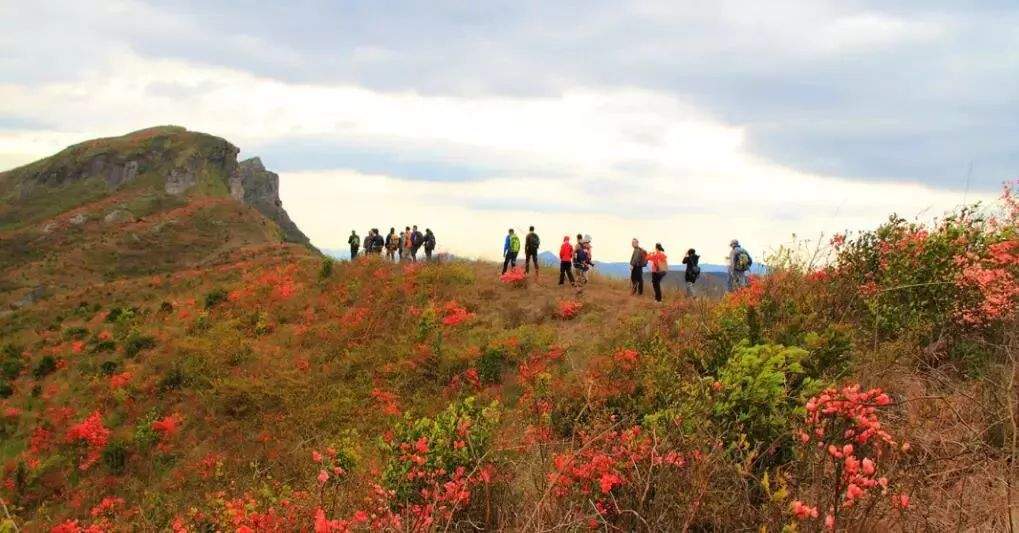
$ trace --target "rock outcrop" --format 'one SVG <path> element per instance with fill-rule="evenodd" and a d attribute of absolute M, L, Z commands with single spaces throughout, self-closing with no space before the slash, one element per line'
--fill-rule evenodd
<path fill-rule="evenodd" d="M 183 197 L 202 196 L 231 196 L 238 201 L 251 206 L 280 227 L 284 240 L 309 245 L 309 240 L 284 211 L 279 195 L 279 176 L 265 169 L 258 157 L 237 163 L 238 148 L 222 138 L 173 126 L 160 126 L 137 131 L 123 136 L 91 140 L 70 147 L 50 157 L 0 174 L 0 227 L 16 227 L 37 222 L 44 228 L 47 220 L 115 193 L 124 198 L 152 193 L 155 186 L 162 193 Z M 91 217 L 113 224 L 136 220 L 137 216 L 129 210 L 117 209 L 106 213 L 92 213 Z M 73 225 L 80 225 L 90 218 L 80 211 L 68 220 Z"/>
<path fill-rule="evenodd" d="M 281 229 L 287 241 L 305 244 L 309 244 L 309 240 L 290 218 L 283 208 L 279 195 L 279 177 L 276 173 L 266 170 L 262 162 L 257 156 L 243 161 L 238 164 L 230 180 L 230 191 L 233 198 L 241 202 L 252 206 L 265 216 L 273 220 Z"/>

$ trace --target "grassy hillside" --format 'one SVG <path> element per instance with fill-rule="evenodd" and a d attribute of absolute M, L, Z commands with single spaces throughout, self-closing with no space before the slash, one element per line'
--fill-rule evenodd
<path fill-rule="evenodd" d="M 1017 451 L 1016 313 L 1019 242 L 1016 203 L 1008 196 L 997 219 L 982 219 L 965 212 L 928 228 L 895 219 L 873 232 L 833 240 L 829 267 L 810 270 L 787 254 L 769 260 L 776 270 L 740 292 L 718 300 L 687 300 L 671 292 L 665 306 L 629 296 L 626 284 L 600 279 L 579 296 L 547 277 L 524 284 L 500 279 L 492 263 L 394 265 L 371 259 L 337 263 L 290 244 L 241 245 L 199 264 L 156 275 L 128 276 L 63 291 L 3 320 L 3 498 L 14 524 L 26 528 L 205 531 L 554 529 L 661 530 L 803 529 L 878 530 L 1008 529 Z"/>
<path fill-rule="evenodd" d="M 834 238 L 822 267 L 805 263 L 789 250 L 764 260 L 773 270 L 742 291 L 720 298 L 684 299 L 678 290 L 667 291 L 665 306 L 631 296 L 626 282 L 597 277 L 581 295 L 552 279 L 499 278 L 497 265 L 471 262 L 391 264 L 373 258 L 337 263 L 304 246 L 283 243 L 279 224 L 228 192 L 236 150 L 219 138 L 162 128 L 77 146 L 34 165 L 0 175 L 9 199 L 0 247 L 0 529 L 33 531 L 576 530 L 1008 530 L 1016 524 L 1013 489 L 1019 456 L 1019 412 L 1016 307 L 1019 302 L 1019 205 L 1009 189 L 995 209 L 965 209 L 926 227 L 893 217 L 876 230 Z M 195 186 L 181 192 L 166 184 L 195 176 Z"/>

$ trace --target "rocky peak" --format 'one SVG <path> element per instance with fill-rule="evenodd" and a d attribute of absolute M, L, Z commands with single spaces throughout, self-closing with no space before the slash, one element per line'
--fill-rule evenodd
<path fill-rule="evenodd" d="M 309 240 L 290 218 L 283 208 L 279 195 L 279 177 L 276 173 L 266 170 L 262 162 L 257 156 L 238 163 L 234 172 L 230 179 L 230 193 L 233 198 L 254 208 L 277 223 L 283 232 L 284 237 L 287 241 L 309 244 Z"/>

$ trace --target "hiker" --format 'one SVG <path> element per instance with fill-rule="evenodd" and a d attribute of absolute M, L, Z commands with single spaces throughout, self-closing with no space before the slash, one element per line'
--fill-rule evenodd
<path fill-rule="evenodd" d="M 693 288 L 700 274 L 699 259 L 699 255 L 696 254 L 695 250 L 690 248 L 683 259 L 683 264 L 686 265 L 685 276 L 685 285 L 686 295 L 693 298 L 694 294 Z"/>
<path fill-rule="evenodd" d="M 560 268 L 559 285 L 563 285 L 566 277 L 568 277 L 572 286 L 577 286 L 571 269 L 574 252 L 574 248 L 570 243 L 570 238 L 567 234 L 563 239 L 559 254 L 560 262 Z"/>
<path fill-rule="evenodd" d="M 633 249 L 630 262 L 631 268 L 631 295 L 643 295 L 644 282 L 643 281 L 643 270 L 647 263 L 647 253 L 644 249 L 640 247 L 638 239 L 633 238 L 631 242 Z"/>
<path fill-rule="evenodd" d="M 587 282 L 587 272 L 591 267 L 590 254 L 582 237 L 581 240 L 576 247 L 574 252 L 572 264 L 573 268 L 576 272 L 576 284 L 578 288 L 578 293 L 582 291 Z"/>
<path fill-rule="evenodd" d="M 734 239 L 730 242 L 730 250 L 728 262 L 728 290 L 731 292 L 748 285 L 748 272 L 753 263 L 752 259 L 747 251 L 741 247 L 738 240 Z"/>
<path fill-rule="evenodd" d="M 386 237 L 385 243 L 386 255 L 387 259 L 396 262 L 396 253 L 399 247 L 399 238 L 395 231 L 395 227 L 391 227 L 390 231 Z"/>
<path fill-rule="evenodd" d="M 426 261 L 431 261 L 433 251 L 436 245 L 436 240 L 432 230 L 426 228 L 423 240 L 423 244 L 425 253 Z"/>
<path fill-rule="evenodd" d="M 503 275 L 511 265 L 514 269 L 516 266 L 516 261 L 520 248 L 520 242 L 519 237 L 515 234 L 514 230 L 510 228 L 504 242 L 504 262 L 502 271 Z"/>
<path fill-rule="evenodd" d="M 540 238 L 535 232 L 534 226 L 529 226 L 529 232 L 525 238 L 525 273 L 529 273 L 530 265 L 533 260 L 536 277 L 538 276 L 538 252 L 540 245 Z"/>
<path fill-rule="evenodd" d="M 654 292 L 655 302 L 662 302 L 661 280 L 668 274 L 668 266 L 667 257 L 661 244 L 656 242 L 654 252 L 647 254 L 647 260 L 651 266 L 651 279 Z"/>
<path fill-rule="evenodd" d="M 408 260 L 411 258 L 412 240 L 412 234 L 411 229 L 408 225 L 404 231 L 401 235 L 401 256 L 403 260 Z"/>
<path fill-rule="evenodd" d="M 372 231 L 370 228 L 363 240 L 362 248 L 365 255 L 370 255 L 371 253 L 372 239 L 373 241 Z"/>
<path fill-rule="evenodd" d="M 418 251 L 423 244 L 424 239 L 424 235 L 419 231 L 417 225 L 414 225 L 411 234 L 411 257 L 412 261 L 416 262 L 416 255 Z"/>
<path fill-rule="evenodd" d="M 376 228 L 373 229 L 374 235 L 372 243 L 372 253 L 376 255 L 381 255 L 382 251 L 384 247 L 384 239 L 381 235 L 379 230 Z"/>
<path fill-rule="evenodd" d="M 350 245 L 350 257 L 352 261 L 357 258 L 359 248 L 361 241 L 355 230 L 352 230 L 351 235 L 348 240 L 348 244 Z"/>

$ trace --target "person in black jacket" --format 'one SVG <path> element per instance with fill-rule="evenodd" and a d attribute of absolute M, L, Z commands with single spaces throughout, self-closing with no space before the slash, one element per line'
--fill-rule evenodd
<path fill-rule="evenodd" d="M 427 262 L 432 260 L 432 253 L 436 246 L 436 239 L 431 229 L 426 228 L 425 232 L 423 245 Z"/>
<path fill-rule="evenodd" d="M 351 260 L 356 259 L 357 257 L 361 241 L 355 230 L 352 230 L 351 235 L 348 240 L 348 243 L 350 247 L 350 254 Z"/>
<path fill-rule="evenodd" d="M 530 265 L 533 260 L 536 276 L 538 276 L 538 263 L 537 258 L 540 245 L 540 238 L 535 232 L 534 226 L 530 226 L 529 231 L 525 238 L 525 273 L 529 273 Z"/>
<path fill-rule="evenodd" d="M 414 224 L 411 234 L 411 260 L 416 262 L 416 255 L 418 251 L 423 244 L 424 240 L 424 235 L 419 231 L 417 226 Z"/>
<path fill-rule="evenodd" d="M 694 294 L 693 288 L 700 274 L 699 259 L 699 255 L 696 254 L 695 250 L 691 248 L 687 252 L 685 257 L 683 258 L 683 262 L 686 266 L 685 277 L 685 283 L 686 295 L 693 298 Z"/>

